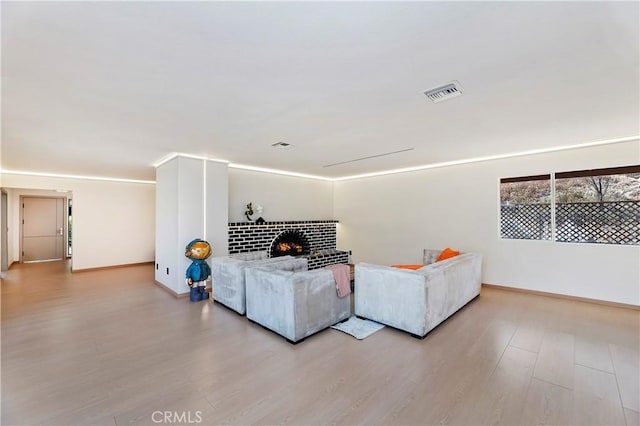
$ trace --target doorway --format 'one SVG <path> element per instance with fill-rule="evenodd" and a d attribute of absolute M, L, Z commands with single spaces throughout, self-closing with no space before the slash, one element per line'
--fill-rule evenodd
<path fill-rule="evenodd" d="M 65 198 L 59 197 L 30 197 L 24 196 L 21 200 L 21 239 L 22 243 L 21 256 L 22 262 L 35 262 L 61 260 L 65 257 L 66 253 L 65 223 L 66 219 L 65 210 Z"/>
<path fill-rule="evenodd" d="M 73 200 L 69 197 L 67 201 L 68 203 L 67 228 L 67 257 L 71 257 L 72 255 L 72 210 Z"/>
<path fill-rule="evenodd" d="M 5 191 L 1 191 L 0 224 L 0 250 L 1 254 L 0 267 L 0 272 L 5 272 L 8 268 L 8 199 L 8 195 Z"/>

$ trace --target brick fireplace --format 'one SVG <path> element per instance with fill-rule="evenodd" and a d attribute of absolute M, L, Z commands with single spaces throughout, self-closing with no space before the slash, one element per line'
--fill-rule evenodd
<path fill-rule="evenodd" d="M 314 269 L 337 263 L 348 263 L 349 257 L 349 251 L 337 250 L 336 245 L 336 234 L 337 220 L 311 220 L 307 221 L 286 221 L 266 222 L 262 224 L 258 224 L 251 222 L 229 222 L 229 253 L 233 254 L 245 252 L 264 250 L 272 255 L 273 243 L 278 237 L 288 233 L 302 235 L 308 244 L 307 254 L 302 255 L 308 259 L 309 269 Z"/>

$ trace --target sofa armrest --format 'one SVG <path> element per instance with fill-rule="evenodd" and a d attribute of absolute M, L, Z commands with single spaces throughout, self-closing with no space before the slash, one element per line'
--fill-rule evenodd
<path fill-rule="evenodd" d="M 295 317 L 295 341 L 299 340 L 349 317 L 351 313 L 350 297 L 338 298 L 333 272 L 322 268 L 310 271 L 294 273 L 293 278 Z"/>
<path fill-rule="evenodd" d="M 217 257 L 211 259 L 211 271 L 213 299 L 243 315 L 245 312 L 245 290 L 244 265 L 247 263 L 241 260 L 226 257 Z"/>
<path fill-rule="evenodd" d="M 415 272 L 422 274 L 427 274 L 431 271 L 438 270 L 457 270 L 462 269 L 468 271 L 469 277 L 473 277 L 473 281 L 481 281 L 481 269 L 482 257 L 480 254 L 467 252 L 451 258 L 441 261 L 426 265 Z"/>
<path fill-rule="evenodd" d="M 244 261 L 245 265 L 248 266 L 264 265 L 282 262 L 287 261 L 294 259 L 295 258 L 289 255 L 278 257 L 252 260 Z"/>
<path fill-rule="evenodd" d="M 426 278 L 424 274 L 413 271 L 384 266 L 360 263 L 355 266 L 355 313 L 360 316 L 408 331 L 419 336 L 424 335 L 427 304 L 426 287 Z"/>
<path fill-rule="evenodd" d="M 425 276 L 427 293 L 427 332 L 442 322 L 479 294 L 481 289 L 481 266 L 482 256 L 476 253 L 464 253 L 455 257 L 423 267 L 416 272 Z"/>
<path fill-rule="evenodd" d="M 290 340 L 295 341 L 294 300 L 294 287 L 292 278 L 294 273 L 289 271 L 271 270 L 260 268 L 247 268 L 245 272 L 246 276 L 246 313 L 248 318 L 282 335 Z"/>
<path fill-rule="evenodd" d="M 235 259 L 243 261 L 261 260 L 270 258 L 267 251 L 255 251 L 253 252 L 247 252 L 232 254 L 228 257 Z"/>
<path fill-rule="evenodd" d="M 294 258 L 287 256 L 288 257 L 280 261 L 276 261 L 264 263 L 259 264 L 257 267 L 261 269 L 268 270 L 278 270 L 294 272 L 302 272 L 308 270 L 308 260 L 305 258 Z M 250 264 L 249 267 L 253 267 Z"/>
<path fill-rule="evenodd" d="M 435 263 L 437 258 L 443 250 L 429 249 L 424 249 L 423 252 L 423 265 L 427 265 Z"/>

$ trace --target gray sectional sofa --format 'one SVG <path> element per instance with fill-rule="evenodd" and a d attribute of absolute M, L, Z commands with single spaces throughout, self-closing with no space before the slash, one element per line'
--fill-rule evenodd
<path fill-rule="evenodd" d="M 296 259 L 283 262 L 251 266 L 245 270 L 246 280 L 246 309 L 247 318 L 281 335 L 294 344 L 315 333 L 350 317 L 350 297 L 341 298 L 337 296 L 336 286 L 332 272 L 325 269 L 307 270 L 307 259 Z"/>
<path fill-rule="evenodd" d="M 423 258 L 425 266 L 415 271 L 384 266 L 360 263 L 355 266 L 355 315 L 403 330 L 422 338 L 430 331 L 481 293 L 481 279 L 482 255 L 474 253 L 463 253 L 455 257 L 439 262 L 434 262 L 441 250 L 424 249 Z"/>

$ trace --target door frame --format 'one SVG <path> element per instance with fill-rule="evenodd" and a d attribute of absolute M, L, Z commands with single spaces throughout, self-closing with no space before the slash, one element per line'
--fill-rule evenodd
<path fill-rule="evenodd" d="M 8 246 L 8 228 L 9 224 L 8 219 L 8 193 L 4 189 L 0 189 L 0 193 L 1 201 L 0 206 L 2 218 L 0 222 L 0 243 L 1 245 L 0 250 L 2 251 L 1 255 L 0 266 L 0 272 L 5 272 L 9 269 Z"/>
<path fill-rule="evenodd" d="M 67 197 L 63 196 L 50 196 L 28 195 L 20 195 L 19 214 L 19 219 L 18 223 L 19 227 L 19 262 L 24 264 L 23 255 L 23 222 L 24 200 L 25 198 L 48 199 L 61 199 L 63 203 L 63 227 L 62 250 L 63 256 L 61 260 L 67 259 L 67 242 L 68 222 Z"/>

